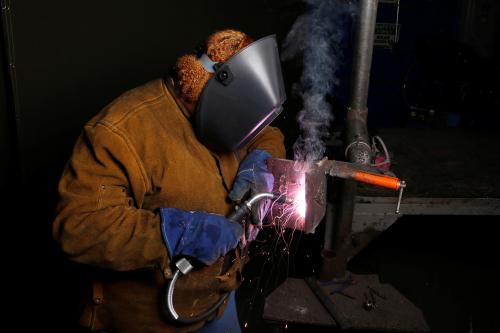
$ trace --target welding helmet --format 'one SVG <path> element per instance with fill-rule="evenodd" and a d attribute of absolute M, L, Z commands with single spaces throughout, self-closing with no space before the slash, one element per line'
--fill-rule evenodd
<path fill-rule="evenodd" d="M 280 63 L 276 38 L 273 34 L 253 42 L 222 63 L 213 63 L 208 56 L 203 55 L 199 58 L 205 69 L 214 74 L 212 78 L 208 81 L 200 96 L 197 107 L 195 118 L 195 130 L 198 138 L 204 145 L 216 151 L 228 152 L 240 149 L 248 143 L 279 115 L 286 97 Z"/>

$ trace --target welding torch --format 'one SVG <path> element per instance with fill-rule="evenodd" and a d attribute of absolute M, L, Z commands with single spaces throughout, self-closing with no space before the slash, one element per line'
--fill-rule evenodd
<path fill-rule="evenodd" d="M 172 279 L 167 282 L 165 301 L 163 307 L 163 311 L 167 318 L 179 323 L 186 324 L 190 324 L 195 323 L 207 318 L 211 315 L 221 306 L 228 296 L 230 294 L 224 294 L 220 299 L 204 312 L 196 316 L 184 317 L 178 314 L 174 306 L 173 298 L 176 282 L 180 276 L 186 275 L 194 269 L 194 264 L 188 259 L 183 257 L 175 262 L 176 270 L 173 275 Z M 227 219 L 234 223 L 241 224 L 245 230 L 245 219 L 248 214 L 250 214 L 253 205 L 264 199 L 272 199 L 280 203 L 293 203 L 286 196 L 274 193 L 263 192 L 254 195 L 240 205 L 235 207 L 233 211 L 228 215 Z"/>
<path fill-rule="evenodd" d="M 272 199 L 276 201 L 274 202 L 285 204 L 291 204 L 294 202 L 288 198 L 284 195 L 277 193 L 267 192 L 263 192 L 253 195 L 252 197 L 245 201 L 240 205 L 235 207 L 235 208 L 230 214 L 227 218 L 229 220 L 236 223 L 243 224 L 244 219 L 251 211 L 253 205 L 263 199 Z"/>

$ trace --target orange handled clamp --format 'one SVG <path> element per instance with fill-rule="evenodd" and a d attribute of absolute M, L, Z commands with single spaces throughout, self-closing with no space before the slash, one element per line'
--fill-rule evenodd
<path fill-rule="evenodd" d="M 317 166 L 324 169 L 325 173 L 338 177 L 346 179 L 352 179 L 360 182 L 391 189 L 397 191 L 399 190 L 399 196 L 396 211 L 399 215 L 403 191 L 406 186 L 405 181 L 398 179 L 400 178 L 375 173 L 376 171 L 371 172 L 371 167 L 367 166 L 363 166 L 351 163 L 331 160 L 323 160 L 318 162 Z"/>
<path fill-rule="evenodd" d="M 399 190 L 398 200 L 396 210 L 396 214 L 400 214 L 400 209 L 402 198 L 403 192 L 406 185 L 405 181 L 399 179 L 399 178 L 388 176 L 359 171 L 355 171 L 352 175 L 352 178 L 357 181 L 398 191 Z"/>
<path fill-rule="evenodd" d="M 398 178 L 389 176 L 370 173 L 367 172 L 355 171 L 352 176 L 353 179 L 357 181 L 382 187 L 398 191 L 401 187 L 401 182 Z"/>

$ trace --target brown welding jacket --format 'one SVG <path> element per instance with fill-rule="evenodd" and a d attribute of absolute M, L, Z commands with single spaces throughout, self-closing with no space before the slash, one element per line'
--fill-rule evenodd
<path fill-rule="evenodd" d="M 266 150 L 276 157 L 284 157 L 283 136 L 277 128 L 268 127 L 245 148 L 235 153 L 217 154 L 209 150 L 197 140 L 188 113 L 176 99 L 163 80 L 155 80 L 124 94 L 104 109 L 86 124 L 62 176 L 59 186 L 60 198 L 53 227 L 54 237 L 61 245 L 64 252 L 73 260 L 93 267 L 93 290 L 84 308 L 80 323 L 95 330 L 104 328 L 116 332 L 187 332 L 202 327 L 203 323 L 180 327 L 169 324 L 162 318 L 160 309 L 165 281 L 171 277 L 169 257 L 161 237 L 159 207 L 174 207 L 186 210 L 198 210 L 225 215 L 231 211 L 232 204 L 227 198 L 238 169 L 239 162 L 250 151 L 257 148 Z M 210 306 L 223 294 L 239 285 L 239 259 L 226 274 L 221 275 L 222 257 L 215 264 L 192 272 L 178 281 L 174 301 L 180 315 L 199 313 Z"/>

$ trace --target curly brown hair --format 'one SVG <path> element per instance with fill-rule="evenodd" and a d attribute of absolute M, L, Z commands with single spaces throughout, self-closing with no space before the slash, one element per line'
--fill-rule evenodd
<path fill-rule="evenodd" d="M 219 62 L 223 62 L 243 48 L 250 44 L 254 40 L 244 33 L 240 31 L 228 29 L 228 30 L 217 31 L 208 37 L 207 42 L 207 54 L 211 59 L 212 61 Z"/>
<path fill-rule="evenodd" d="M 202 64 L 195 55 L 184 55 L 177 60 L 175 68 L 176 83 L 182 98 L 191 103 L 196 103 L 203 89 L 208 81 L 213 75 L 206 71 Z M 209 36 L 206 43 L 206 53 L 213 62 L 224 62 L 240 50 L 253 42 L 253 39 L 241 31 L 228 29 L 215 32 Z"/>

